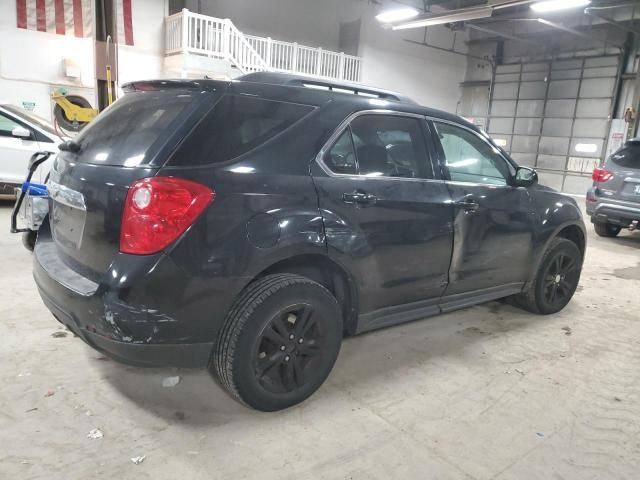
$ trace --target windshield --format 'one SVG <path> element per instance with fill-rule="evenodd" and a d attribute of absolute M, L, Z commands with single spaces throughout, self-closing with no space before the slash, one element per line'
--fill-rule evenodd
<path fill-rule="evenodd" d="M 5 109 L 14 115 L 46 132 L 52 135 L 59 136 L 50 122 L 43 118 L 37 115 L 22 108 L 11 105 L 2 105 Z"/>

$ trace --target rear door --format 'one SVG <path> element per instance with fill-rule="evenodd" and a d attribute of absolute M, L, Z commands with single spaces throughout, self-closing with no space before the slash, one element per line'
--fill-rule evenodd
<path fill-rule="evenodd" d="M 446 285 L 452 245 L 451 208 L 449 194 L 443 181 L 435 175 L 429 157 L 430 150 L 424 118 L 417 115 L 396 113 L 358 112 L 333 136 L 311 169 L 324 218 L 329 254 L 339 263 L 347 266 L 358 283 L 360 313 L 365 315 L 381 308 L 418 302 L 427 307 L 431 304 L 435 306 Z"/>
<path fill-rule="evenodd" d="M 446 296 L 474 292 L 483 295 L 489 289 L 511 288 L 517 291 L 528 275 L 533 241 L 533 209 L 530 195 L 526 188 L 508 185 L 516 169 L 483 136 L 471 129 L 454 123 L 433 120 L 434 139 L 438 145 L 440 162 L 453 203 L 454 227 L 454 245 Z"/>

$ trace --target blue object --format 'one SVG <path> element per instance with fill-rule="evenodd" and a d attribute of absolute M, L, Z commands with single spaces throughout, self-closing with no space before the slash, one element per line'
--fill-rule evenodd
<path fill-rule="evenodd" d="M 47 186 L 43 184 L 28 182 L 24 182 L 22 185 L 22 191 L 27 193 L 32 196 L 47 196 L 48 194 Z"/>

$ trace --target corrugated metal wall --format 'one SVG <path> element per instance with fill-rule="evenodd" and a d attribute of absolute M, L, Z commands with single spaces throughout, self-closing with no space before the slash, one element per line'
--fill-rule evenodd
<path fill-rule="evenodd" d="M 583 194 L 591 183 L 590 174 L 605 150 L 619 60 L 618 56 L 604 56 L 539 63 L 522 63 L 497 66 L 490 101 L 490 113 L 487 123 L 487 130 L 492 137 L 503 144 L 505 148 L 519 164 L 538 168 L 542 183 L 569 193 Z"/>

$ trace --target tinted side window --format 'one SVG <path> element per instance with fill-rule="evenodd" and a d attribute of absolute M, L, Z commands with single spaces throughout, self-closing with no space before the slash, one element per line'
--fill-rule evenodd
<path fill-rule="evenodd" d="M 486 142 L 473 133 L 463 128 L 451 125 L 434 122 L 444 152 L 447 169 L 451 180 L 456 181 L 503 185 L 507 184 L 507 180 L 513 173 L 504 159 Z"/>
<path fill-rule="evenodd" d="M 350 130 L 348 127 L 342 134 L 331 148 L 325 155 L 324 160 L 325 165 L 334 172 L 340 174 L 346 174 L 357 175 L 357 167 L 355 153 Z"/>
<path fill-rule="evenodd" d="M 189 163 L 214 163 L 223 162 L 239 156 L 263 144 L 285 130 L 313 110 L 311 106 L 267 100 L 254 97 L 235 95 L 225 95 L 204 119 L 188 141 L 195 146 L 196 158 L 189 158 Z"/>
<path fill-rule="evenodd" d="M 615 153 L 609 159 L 615 164 L 625 168 L 633 168 L 640 169 L 640 145 L 627 145 Z"/>
<path fill-rule="evenodd" d="M 360 175 L 369 176 L 381 176 L 411 178 L 433 178 L 432 172 L 429 164 L 421 125 L 419 119 L 399 116 L 374 114 L 357 117 L 351 124 L 358 166 Z"/>

